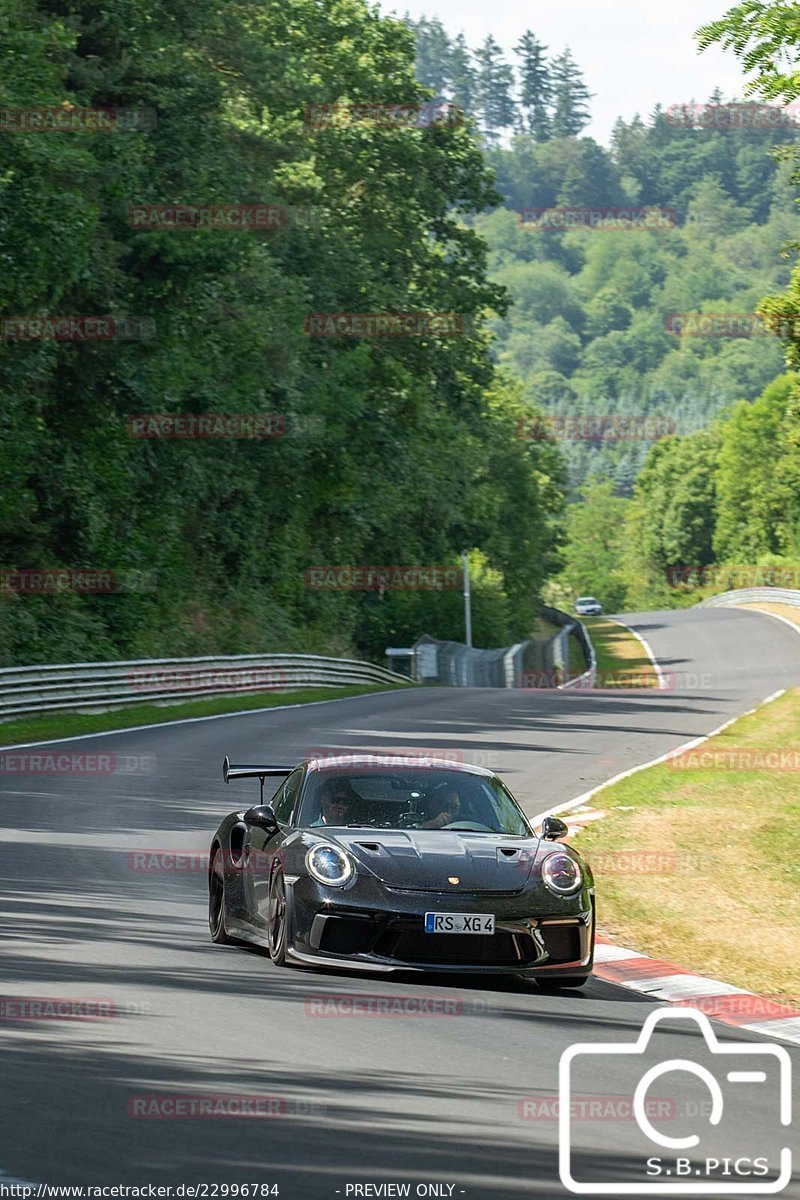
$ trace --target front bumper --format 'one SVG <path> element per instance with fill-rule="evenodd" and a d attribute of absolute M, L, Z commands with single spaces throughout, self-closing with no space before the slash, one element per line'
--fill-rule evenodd
<path fill-rule="evenodd" d="M 594 939 L 594 895 L 589 887 L 571 899 L 552 897 L 552 903 L 543 909 L 540 893 L 465 895 L 455 893 L 382 891 L 380 906 L 374 903 L 379 898 L 338 891 L 333 896 L 320 894 L 321 890 L 307 880 L 298 880 L 292 892 L 288 956 L 294 963 L 381 972 L 404 970 L 540 976 L 587 974 L 592 970 Z M 496 921 L 495 935 L 424 934 L 423 929 L 425 911 L 494 913 Z"/>

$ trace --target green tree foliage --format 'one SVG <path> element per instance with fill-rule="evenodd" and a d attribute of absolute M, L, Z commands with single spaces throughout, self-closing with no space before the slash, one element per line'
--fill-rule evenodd
<path fill-rule="evenodd" d="M 4 106 L 145 108 L 158 114 L 155 128 L 128 132 L 16 134 L 0 138 L 0 189 L 4 314 L 113 314 L 152 319 L 156 335 L 142 342 L 3 341 L 0 359 L 0 565 L 7 568 L 67 566 L 153 572 L 154 589 L 95 596 L 6 596 L 0 599 L 0 655 L 5 662 L 276 649 L 380 649 L 372 636 L 372 608 L 391 601 L 374 594 L 318 591 L 304 586 L 305 567 L 328 564 L 430 564 L 453 562 L 460 547 L 474 547 L 502 578 L 492 643 L 525 632 L 548 563 L 558 505 L 558 455 L 548 446 L 522 444 L 514 435 L 516 398 L 498 381 L 482 325 L 483 313 L 504 311 L 501 290 L 487 279 L 486 250 L 465 218 L 495 201 L 481 154 L 467 128 L 394 129 L 357 122 L 312 132 L 304 116 L 309 105 L 420 103 L 431 94 L 414 79 L 412 36 L 407 27 L 357 0 L 169 5 L 150 0 L 1 0 L 6 36 L 0 96 Z M 282 413 L 287 418 L 287 436 L 268 440 L 140 440 L 128 435 L 132 413 Z M 464 322 L 461 337 L 310 339 L 303 324 L 309 312 L 458 312 Z M 285 205 L 286 225 L 272 231 L 133 229 L 127 211 L 134 204 L 264 204 Z M 433 613 L 451 597 L 430 594 Z M 309 417 L 318 422 L 317 434 L 300 432 Z"/>
<path fill-rule="evenodd" d="M 746 0 L 732 8 L 721 18 L 702 27 L 698 33 L 700 48 L 704 50 L 714 43 L 719 43 L 725 48 L 732 49 L 741 60 L 745 72 L 756 72 L 756 78 L 751 81 L 750 89 L 769 99 L 779 99 L 790 102 L 800 94 L 800 72 L 797 68 L 798 50 L 800 46 L 800 11 L 795 3 L 788 3 L 783 0 Z"/>
<path fill-rule="evenodd" d="M 474 56 L 477 67 L 477 93 L 482 129 L 490 142 L 496 139 L 503 131 L 512 127 L 516 120 L 516 107 L 513 96 L 514 76 L 512 67 L 503 59 L 503 51 L 492 35 L 488 35 L 484 42 L 475 52 Z"/>
<path fill-rule="evenodd" d="M 653 447 L 636 481 L 626 524 L 624 569 L 630 602 L 647 604 L 667 593 L 678 568 L 704 566 L 714 561 L 713 543 L 717 506 L 716 489 L 720 435 L 716 427 L 685 437 L 669 437 Z"/>
<path fill-rule="evenodd" d="M 550 72 L 552 83 L 553 111 L 551 125 L 553 137 L 567 137 L 576 135 L 591 121 L 589 105 L 591 94 L 585 84 L 583 77 L 568 47 L 551 62 Z"/>
<path fill-rule="evenodd" d="M 519 61 L 519 104 L 524 128 L 539 142 L 548 140 L 551 133 L 551 122 L 550 109 L 552 98 L 550 73 L 545 55 L 547 48 L 535 36 L 532 31 L 526 30 L 515 48 Z"/>
<path fill-rule="evenodd" d="M 414 31 L 416 39 L 416 74 L 419 81 L 432 90 L 437 97 L 444 97 L 451 82 L 452 62 L 452 53 L 450 39 L 439 19 L 435 17 L 429 20 L 423 16 L 417 23 L 409 21 Z"/>
<path fill-rule="evenodd" d="M 607 611 L 618 611 L 624 607 L 626 594 L 621 568 L 625 545 L 625 516 L 631 502 L 614 494 L 614 486 L 611 480 L 592 482 L 582 489 L 579 501 L 571 504 L 568 509 L 561 581 L 574 596 L 590 594 L 597 597 Z"/>
<path fill-rule="evenodd" d="M 717 562 L 757 563 L 767 553 L 789 557 L 800 553 L 800 478 L 798 474 L 797 419 L 791 404 L 797 395 L 797 377 L 787 375 L 775 380 L 754 403 L 737 403 L 724 426 L 717 475 L 718 514 L 714 537 L 714 549 Z"/>
<path fill-rule="evenodd" d="M 509 211 L 480 215 L 473 224 L 489 245 L 491 274 L 507 288 L 514 304 L 507 315 L 495 323 L 497 361 L 522 381 L 524 398 L 554 417 L 637 419 L 643 432 L 638 437 L 574 438 L 563 442 L 573 497 L 586 480 L 612 478 L 619 493 L 627 496 L 648 452 L 646 418 L 653 418 L 660 433 L 691 434 L 739 399 L 752 400 L 781 372 L 786 348 L 800 366 L 800 341 L 784 335 L 800 331 L 800 279 L 762 306 L 779 336 L 681 337 L 670 331 L 668 313 L 753 314 L 766 293 L 791 283 L 786 244 L 796 231 L 796 186 L 791 183 L 791 165 L 775 155 L 798 144 L 793 130 L 682 127 L 657 112 L 650 121 L 618 122 L 610 151 L 588 138 L 557 138 L 539 144 L 526 132 L 486 152 Z M 563 207 L 584 211 L 652 206 L 662 216 L 652 229 L 626 230 L 537 228 L 536 211 Z M 662 180 L 662 191 L 653 193 L 652 178 Z M 554 388 L 547 372 L 557 372 L 560 384 Z"/>
<path fill-rule="evenodd" d="M 705 577 L 686 568 L 714 567 L 706 591 L 721 591 L 727 586 L 748 586 L 758 568 L 790 563 L 796 568 L 800 554 L 800 378 L 792 372 L 775 379 L 753 403 L 740 402 L 706 429 L 685 437 L 668 438 L 652 449 L 636 481 L 625 523 L 625 551 L 621 570 L 628 608 L 693 602 Z"/>
<path fill-rule="evenodd" d="M 477 84 L 476 73 L 472 54 L 461 32 L 452 43 L 449 61 L 450 65 L 449 85 L 451 101 L 466 114 L 474 113 L 477 102 Z"/>
<path fill-rule="evenodd" d="M 507 129 L 523 130 L 538 143 L 546 142 L 551 136 L 572 137 L 586 127 L 590 120 L 589 103 L 591 95 L 568 48 L 552 62 L 545 57 L 547 49 L 529 29 L 523 34 L 514 49 L 519 64 L 517 71 L 505 61 L 502 49 L 491 34 L 480 47 L 471 52 L 462 33 L 451 41 L 438 19 L 413 21 L 408 15 L 406 21 L 416 39 L 416 72 L 419 80 L 467 111 L 480 117 L 480 125 L 489 146 L 496 144 Z"/>

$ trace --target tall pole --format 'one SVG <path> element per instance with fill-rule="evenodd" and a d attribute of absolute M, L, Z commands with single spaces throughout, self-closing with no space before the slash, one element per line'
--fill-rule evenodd
<path fill-rule="evenodd" d="M 465 615 L 466 645 L 472 648 L 471 596 L 470 591 L 470 581 L 468 560 L 466 551 L 463 551 L 461 555 L 463 575 L 463 590 Z"/>

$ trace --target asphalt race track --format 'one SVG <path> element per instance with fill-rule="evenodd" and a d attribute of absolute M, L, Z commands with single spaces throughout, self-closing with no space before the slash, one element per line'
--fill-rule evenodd
<path fill-rule="evenodd" d="M 256 784 L 221 782 L 221 758 L 293 762 L 314 747 L 438 748 L 499 769 L 530 813 L 537 813 L 714 728 L 777 690 L 800 682 L 800 636 L 775 619 L 742 610 L 691 610 L 626 617 L 649 642 L 667 674 L 667 690 L 618 694 L 474 689 L 396 693 L 83 739 L 60 748 L 114 755 L 115 770 L 95 775 L 4 774 L 0 851 L 3 997 L 77 997 L 109 1003 L 112 1016 L 93 1021 L 22 1019 L 0 1019 L 0 1178 L 63 1184 L 277 1184 L 284 1200 L 403 1194 L 377 1185 L 441 1185 L 427 1194 L 483 1200 L 567 1196 L 558 1175 L 558 1070 L 561 1053 L 574 1042 L 631 1043 L 656 1005 L 632 992 L 596 980 L 574 994 L 547 995 L 520 983 L 409 975 L 364 976 L 276 969 L 258 952 L 212 946 L 207 934 L 206 883 L 200 856 L 188 869 L 135 870 L 135 850 L 203 852 L 221 815 L 256 800 Z M 721 1158 L 791 1146 L 800 1159 L 797 1128 L 779 1130 L 775 1079 L 745 1103 L 717 1069 L 726 1097 L 725 1120 L 711 1131 L 701 1108 L 709 1093 L 694 1076 L 671 1074 L 653 1084 L 670 1137 L 702 1133 L 704 1151 Z M 640 1163 L 651 1153 L 672 1162 L 677 1152 L 652 1148 L 641 1155 L 634 1121 L 595 1115 L 573 1121 L 574 1172 L 606 1183 L 612 1195 L 642 1195 Z M 261 1116 L 206 1118 L 142 1116 L 142 1098 L 219 1094 L 267 1098 Z M 600 1059 L 575 1082 L 575 1095 L 604 1100 L 630 1096 L 638 1078 L 621 1057 Z M 320 1017 L 319 997 L 396 997 L 421 1015 Z M 704 1063 L 701 1038 L 680 1028 L 660 1035 L 641 1063 L 676 1057 Z M 425 997 L 438 997 L 439 1016 L 425 1015 Z M 744 1032 L 735 1040 L 765 1047 L 764 1039 Z M 800 1197 L 797 1179 L 780 1195 Z M 788 1048 L 797 1075 L 800 1050 Z M 726 1042 L 736 1031 L 714 1027 Z"/>

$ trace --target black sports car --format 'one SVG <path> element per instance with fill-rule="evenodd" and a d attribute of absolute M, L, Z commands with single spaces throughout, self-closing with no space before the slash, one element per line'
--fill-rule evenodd
<path fill-rule="evenodd" d="M 520 974 L 545 987 L 579 987 L 592 970 L 594 938 L 594 886 L 589 868 L 570 846 L 552 844 L 568 830 L 558 818 L 546 817 L 539 838 L 501 779 L 485 769 L 442 762 L 367 755 L 311 759 L 292 767 L 223 764 L 223 779 L 259 778 L 261 803 L 226 816 L 212 839 L 209 864 L 209 920 L 212 939 L 218 943 L 245 941 L 266 947 L 274 963 L 381 971 L 402 969 Z M 271 777 L 286 777 L 268 803 L 264 802 L 264 782 Z"/>

